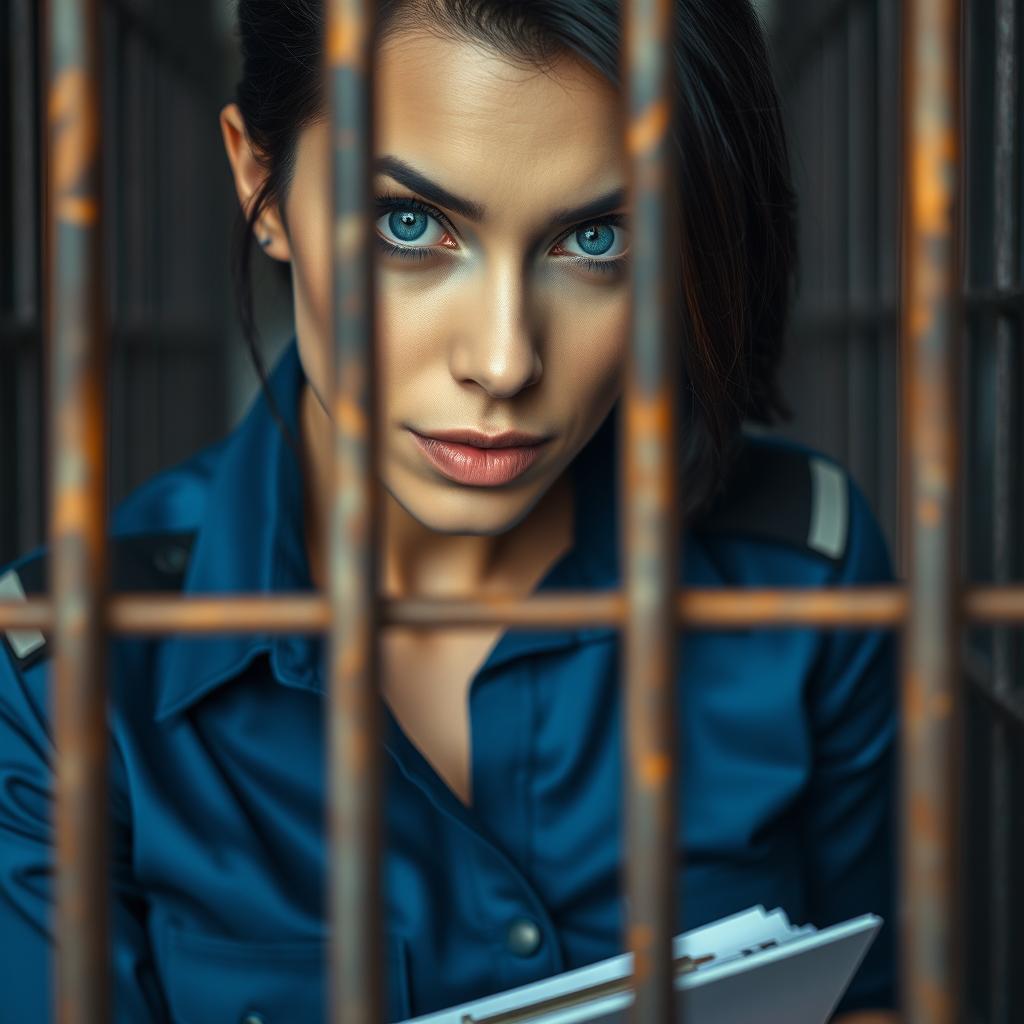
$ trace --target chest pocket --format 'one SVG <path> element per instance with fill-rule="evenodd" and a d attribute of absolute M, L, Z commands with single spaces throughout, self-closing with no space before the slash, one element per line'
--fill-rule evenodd
<path fill-rule="evenodd" d="M 319 1024 L 327 1021 L 327 944 L 319 941 L 279 942 L 257 942 L 216 938 L 172 928 L 168 930 L 163 985 L 174 1024 Z M 406 941 L 399 937 L 386 937 L 387 972 L 386 1021 L 393 1022 L 411 1018 Z"/>

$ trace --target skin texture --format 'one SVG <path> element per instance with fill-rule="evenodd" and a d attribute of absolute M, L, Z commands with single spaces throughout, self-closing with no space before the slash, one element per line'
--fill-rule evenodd
<path fill-rule="evenodd" d="M 527 593 L 571 543 L 572 495 L 563 471 L 598 428 L 621 391 L 628 348 L 628 269 L 605 272 L 580 266 L 576 232 L 595 221 L 557 221 L 552 214 L 625 187 L 627 171 L 619 98 L 605 80 L 568 57 L 547 72 L 516 67 L 480 44 L 411 30 L 391 36 L 380 48 L 375 115 L 377 156 L 395 156 L 443 187 L 486 208 L 478 222 L 436 203 L 449 223 L 432 221 L 422 237 L 408 244 L 429 250 L 423 261 L 378 255 L 378 370 L 382 375 L 379 433 L 383 494 L 381 581 L 387 596 Z M 285 203 L 285 219 L 271 207 L 258 226 L 268 257 L 291 263 L 298 345 L 308 379 L 302 403 L 308 549 L 315 583 L 325 585 L 322 511 L 328 495 L 332 426 L 323 401 L 330 389 L 327 378 L 330 227 L 330 136 L 322 121 L 300 134 L 294 182 Z M 384 689 L 404 726 L 463 802 L 469 802 L 466 684 L 502 631 L 391 630 L 383 643 Z M 405 426 L 424 432 L 466 427 L 493 433 L 512 428 L 553 437 L 541 459 L 513 483 L 497 487 L 474 487 L 448 481 L 424 457 Z M 265 173 L 251 150 L 239 111 L 233 103 L 221 112 L 221 128 L 240 200 L 245 207 Z M 373 193 L 428 198 L 385 175 L 376 176 Z M 896 1024 L 897 1016 L 883 1012 L 846 1015 L 841 1024 Z M 629 225 L 622 222 L 608 258 L 629 251 Z M 387 213 L 379 211 L 378 231 L 395 244 Z"/>
<path fill-rule="evenodd" d="M 423 261 L 382 254 L 378 258 L 378 368 L 382 376 L 380 419 L 381 470 L 385 493 L 381 555 L 384 592 L 393 596 L 470 594 L 482 591 L 525 592 L 571 541 L 569 492 L 562 472 L 597 429 L 620 392 L 628 341 L 628 274 L 582 269 L 573 258 L 583 252 L 573 241 L 558 255 L 561 237 L 588 225 L 552 222 L 552 213 L 625 186 L 626 169 L 617 96 L 603 79 L 566 59 L 553 75 L 517 68 L 478 44 L 403 32 L 381 46 L 376 108 L 377 154 L 398 157 L 453 193 L 485 206 L 487 215 L 477 223 L 442 207 L 451 226 L 432 221 L 423 239 L 434 243 Z M 331 425 L 319 397 L 327 396 L 330 136 L 323 122 L 301 132 L 294 182 L 285 204 L 287 233 L 277 211 L 267 212 L 259 233 L 271 237 L 267 255 L 291 262 L 298 344 L 312 391 L 303 400 L 303 440 L 308 456 L 309 544 L 314 574 L 323 579 L 319 513 L 327 492 Z M 423 432 L 466 427 L 493 433 L 512 428 L 554 437 L 539 461 L 518 479 L 498 487 L 474 487 L 447 480 L 427 461 L 404 424 Z M 231 105 L 222 112 L 222 127 L 243 204 L 263 173 L 247 149 L 237 108 Z M 374 192 L 424 198 L 386 175 L 376 176 Z M 628 249 L 628 229 L 617 227 L 612 256 Z M 385 214 L 377 222 L 387 240 L 396 241 Z"/>

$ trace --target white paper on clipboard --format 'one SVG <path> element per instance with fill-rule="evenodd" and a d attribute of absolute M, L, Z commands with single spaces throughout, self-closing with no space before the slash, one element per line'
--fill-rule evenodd
<path fill-rule="evenodd" d="M 673 955 L 711 959 L 675 980 L 677 999 L 684 1002 L 686 1024 L 825 1024 L 844 993 L 883 921 L 871 913 L 818 931 L 811 926 L 793 927 L 782 910 L 767 912 L 760 906 L 673 938 Z M 626 953 L 526 985 L 415 1018 L 402 1024 L 487 1024 L 489 1018 L 508 1011 L 537 1007 L 530 1024 L 625 1024 L 633 993 L 629 991 L 614 993 L 566 1007 L 544 1009 L 538 1005 L 556 997 L 577 993 L 599 983 L 628 978 L 632 970 L 632 953 Z"/>

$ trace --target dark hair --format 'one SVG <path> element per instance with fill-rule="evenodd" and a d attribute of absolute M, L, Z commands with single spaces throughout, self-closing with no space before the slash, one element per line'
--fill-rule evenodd
<path fill-rule="evenodd" d="M 688 391 L 681 406 L 682 472 L 685 481 L 684 515 L 704 510 L 721 485 L 734 456 L 742 420 L 766 424 L 792 417 L 778 384 L 783 339 L 797 267 L 796 206 L 786 138 L 762 24 L 749 0 L 675 0 L 675 89 L 674 156 L 678 172 L 682 281 L 680 311 L 688 340 L 683 355 Z M 241 322 L 262 379 L 252 305 L 251 260 L 254 226 L 267 202 L 282 204 L 291 183 L 298 133 L 324 115 L 321 71 L 323 0 L 236 0 L 244 71 L 235 96 L 252 142 L 265 161 L 268 174 L 241 222 L 234 265 Z M 616 0 L 378 0 L 378 41 L 393 31 L 413 26 L 483 42 L 514 62 L 547 66 L 562 53 L 573 55 L 615 85 L 619 81 L 620 3 Z"/>

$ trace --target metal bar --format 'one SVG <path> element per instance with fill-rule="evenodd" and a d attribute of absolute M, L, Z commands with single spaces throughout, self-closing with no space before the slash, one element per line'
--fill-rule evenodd
<path fill-rule="evenodd" d="M 333 205 L 332 287 L 333 377 L 331 411 L 334 428 L 333 484 L 330 513 L 324 517 L 330 561 L 329 791 L 331 1020 L 338 1024 L 377 1024 L 384 1019 L 384 955 L 380 864 L 383 786 L 381 782 L 377 636 L 377 516 L 373 267 L 370 163 L 373 143 L 373 4 L 368 0 L 331 0 L 327 11 L 326 52 L 332 128 Z"/>
<path fill-rule="evenodd" d="M 900 88 L 901 18 L 901 4 L 875 3 L 878 86 L 875 108 L 877 165 L 875 173 L 878 207 L 875 232 L 878 242 L 876 252 L 877 294 L 880 304 L 897 306 L 900 286 L 899 262 L 901 257 L 901 183 L 904 179 L 900 141 L 900 105 L 891 101 Z M 896 536 L 901 515 L 899 455 L 902 426 L 902 411 L 899 399 L 899 354 L 897 341 L 899 325 L 898 318 L 879 325 L 879 400 L 885 423 L 879 455 L 878 489 L 876 504 L 880 517 L 890 536 Z M 895 570 L 902 577 L 904 568 L 898 563 Z M 898 561 L 903 552 L 896 551 Z"/>
<path fill-rule="evenodd" d="M 898 325 L 899 309 L 885 302 L 850 302 L 832 304 L 808 302 L 795 312 L 791 332 L 797 341 L 812 341 L 817 344 L 829 338 L 843 338 L 846 330 L 886 329 Z M 990 314 L 1021 319 L 1024 314 L 1024 287 L 974 287 L 964 293 L 963 300 L 964 312 L 969 315 Z"/>
<path fill-rule="evenodd" d="M 1000 315 L 1021 317 L 1024 313 L 1024 287 L 1019 284 L 1015 286 L 970 289 L 966 294 L 965 300 L 968 311 L 973 312 L 984 312 L 989 310 Z"/>
<path fill-rule="evenodd" d="M 877 220 L 875 176 L 878 167 L 874 118 L 878 77 L 874 44 L 876 10 L 872 4 L 851 8 L 847 20 L 843 88 L 847 123 L 845 136 L 844 159 L 847 166 L 845 203 L 846 265 L 846 296 L 851 305 L 877 301 Z M 873 494 L 878 492 L 878 454 L 882 449 L 883 415 L 874 408 L 878 395 L 879 330 L 872 327 L 859 330 L 851 326 L 848 333 L 848 394 L 846 432 L 848 466 L 855 477 L 868 483 Z"/>
<path fill-rule="evenodd" d="M 995 15 L 993 210 L 994 289 L 1001 294 L 1019 284 L 1019 232 L 1018 219 L 1019 145 L 1017 0 L 996 0 Z M 991 923 L 990 981 L 992 1024 L 1007 1024 L 1010 1020 L 1011 935 L 1012 822 L 1014 817 L 1008 725 L 1003 718 L 993 717 L 990 756 L 991 814 L 991 868 L 988 874 L 988 894 Z M 1019 321 L 1001 314 L 995 320 L 995 397 L 993 461 L 993 580 L 998 584 L 1008 584 L 1016 570 L 1018 534 L 1015 512 L 1014 485 L 1019 456 L 1014 410 L 1019 399 Z M 1010 701 L 1016 669 L 1014 638 L 1004 628 L 993 635 L 992 700 L 1000 704 Z"/>
<path fill-rule="evenodd" d="M 745 626 L 896 626 L 902 623 L 907 603 L 903 587 L 889 585 L 816 589 L 806 588 L 691 588 L 675 597 L 677 624 L 699 628 L 733 628 Z M 108 605 L 108 627 L 113 633 L 134 634 L 253 632 L 322 632 L 330 627 L 330 610 L 327 600 L 311 594 L 216 597 L 183 597 L 178 594 L 114 594 Z M 574 626 L 621 626 L 626 616 L 626 601 L 620 592 L 562 591 L 559 595 L 534 595 L 524 599 L 486 595 L 472 601 L 453 598 L 386 599 L 379 602 L 379 614 L 382 626 L 495 626 L 559 629 Z M 0 629 L 50 629 L 52 617 L 45 599 L 34 598 L 20 603 L 0 602 Z M 1024 619 L 1024 587 L 1016 605 Z"/>
<path fill-rule="evenodd" d="M 1006 693 L 999 692 L 995 687 L 992 662 L 983 652 L 969 649 L 965 652 L 964 661 L 965 677 L 973 690 L 985 699 L 989 708 L 998 718 L 1001 723 L 1024 734 L 1024 691 L 1016 689 Z M 1008 976 L 1004 981 L 1009 996 L 1010 980 Z"/>
<path fill-rule="evenodd" d="M 51 0 L 48 25 L 48 186 L 50 243 L 48 249 L 51 406 L 51 549 L 55 644 L 52 666 L 55 697 L 57 879 L 56 884 L 56 1013 L 61 1024 L 105 1024 L 110 1018 L 107 846 L 107 740 L 103 601 L 106 581 L 106 405 L 101 216 L 100 15 L 98 0 Z"/>
<path fill-rule="evenodd" d="M 12 44 L 8 56 L 11 61 L 11 86 L 9 100 L 14 144 L 10 155 L 15 219 L 12 250 L 13 301 L 12 306 L 15 321 L 23 325 L 33 324 L 39 319 L 38 296 L 39 248 L 38 243 L 38 178 L 36 164 L 37 144 L 37 54 L 35 48 L 24 44 L 36 39 L 34 5 L 27 0 L 13 0 L 8 13 Z"/>
<path fill-rule="evenodd" d="M 843 627 L 897 627 L 903 624 L 909 603 L 908 590 L 901 585 L 825 588 L 691 588 L 675 597 L 678 625 L 693 628 L 762 628 L 800 626 Z M 267 596 L 183 597 L 179 594 L 118 593 L 107 602 L 107 629 L 116 634 L 153 635 L 172 633 L 323 632 L 330 627 L 330 605 L 324 598 L 304 593 Z M 574 626 L 621 625 L 626 614 L 624 598 L 615 592 L 563 591 L 557 595 L 537 595 L 526 598 L 484 596 L 475 601 L 439 598 L 390 599 L 379 601 L 379 615 L 382 626 L 495 626 L 557 629 Z M 1024 624 L 1024 585 L 1002 587 L 978 586 L 965 588 L 960 605 L 962 618 L 974 624 Z M 53 629 L 53 616 L 47 599 L 33 598 L 22 602 L 0 601 L 0 630 Z"/>
<path fill-rule="evenodd" d="M 961 721 L 957 674 L 960 628 L 956 596 L 958 555 L 956 526 L 957 425 L 954 371 L 959 314 L 956 224 L 959 153 L 959 5 L 956 0 L 905 0 L 903 40 L 903 134 L 905 181 L 904 289 L 901 316 L 902 375 L 905 440 L 903 468 L 907 485 L 909 607 L 903 642 L 902 786 L 904 840 L 902 858 L 903 928 L 902 975 L 908 1024 L 951 1024 L 958 1019 L 961 992 L 957 902 L 958 836 L 956 759 Z"/>
<path fill-rule="evenodd" d="M 679 761 L 675 683 L 678 622 L 671 603 L 678 584 L 676 389 L 681 375 L 674 358 L 678 337 L 672 314 L 678 257 L 674 219 L 678 214 L 669 200 L 676 180 L 672 158 L 674 5 L 660 0 L 630 0 L 624 6 L 622 80 L 625 86 L 630 193 L 634 230 L 631 282 L 631 345 L 625 385 L 620 501 L 624 528 L 624 630 L 622 663 L 625 706 L 625 808 L 627 852 L 624 874 L 628 908 L 624 944 L 632 953 L 634 998 L 628 1018 L 637 1024 L 654 1024 L 681 1019 L 674 1009 L 672 939 L 682 915 L 675 874 L 681 869 L 677 848 L 678 788 L 676 778 Z"/>

